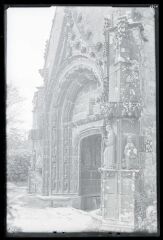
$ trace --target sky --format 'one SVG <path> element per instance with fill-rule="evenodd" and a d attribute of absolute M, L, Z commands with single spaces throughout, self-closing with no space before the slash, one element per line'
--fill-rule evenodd
<path fill-rule="evenodd" d="M 38 71 L 38 70 L 42 68 L 44 64 L 44 56 L 45 42 L 49 39 L 52 22 L 55 12 L 55 7 L 39 8 L 14 8 L 10 7 L 12 8 L 7 9 L 7 66 L 6 77 L 7 83 L 11 84 L 16 87 L 19 91 L 20 95 L 25 98 L 25 102 L 23 102 L 23 108 L 19 109 L 19 117 L 23 122 L 20 127 L 24 129 L 28 130 L 32 128 L 32 101 L 35 90 L 36 92 L 37 87 L 43 85 L 43 80 Z"/>

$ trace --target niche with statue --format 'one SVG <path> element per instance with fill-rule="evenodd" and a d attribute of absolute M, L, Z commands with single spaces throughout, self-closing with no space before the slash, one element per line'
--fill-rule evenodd
<path fill-rule="evenodd" d="M 126 169 L 129 170 L 134 169 L 138 169 L 139 167 L 139 159 L 138 144 L 136 135 L 128 134 L 127 135 L 123 135 L 122 144 L 122 164 L 121 162 L 122 169 Z"/>

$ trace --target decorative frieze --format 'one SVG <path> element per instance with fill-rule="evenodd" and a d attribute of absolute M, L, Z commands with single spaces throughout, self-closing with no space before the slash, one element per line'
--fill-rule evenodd
<path fill-rule="evenodd" d="M 141 112 L 143 108 L 142 104 L 137 102 L 114 102 L 110 103 L 105 102 L 101 103 L 100 102 L 101 114 L 106 118 L 123 118 L 127 117 L 132 118 L 134 117 L 139 118 L 141 116 Z"/>

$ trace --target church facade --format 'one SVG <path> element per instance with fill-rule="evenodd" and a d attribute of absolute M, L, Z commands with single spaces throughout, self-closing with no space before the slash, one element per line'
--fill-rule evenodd
<path fill-rule="evenodd" d="M 113 230 L 119 231 L 124 230 L 133 230 L 137 228 L 141 219 L 145 218 L 147 206 L 156 202 L 156 108 L 155 95 L 156 87 L 155 64 L 155 54 L 154 9 L 147 8 L 73 7 L 57 7 L 53 21 L 49 40 L 46 43 L 44 68 L 39 70 L 44 82 L 43 86 L 39 87 L 33 99 L 33 128 L 31 132 L 33 151 L 32 164 L 29 174 L 29 192 L 36 193 L 53 207 L 60 206 L 70 206 L 88 211 L 100 208 L 104 226 L 109 224 Z"/>

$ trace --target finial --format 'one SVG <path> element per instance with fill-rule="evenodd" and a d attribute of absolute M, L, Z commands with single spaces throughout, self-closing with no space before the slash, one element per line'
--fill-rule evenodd
<path fill-rule="evenodd" d="M 112 25 L 111 19 L 109 17 L 105 17 L 104 20 L 105 21 L 104 26 L 104 31 L 107 31 Z"/>

